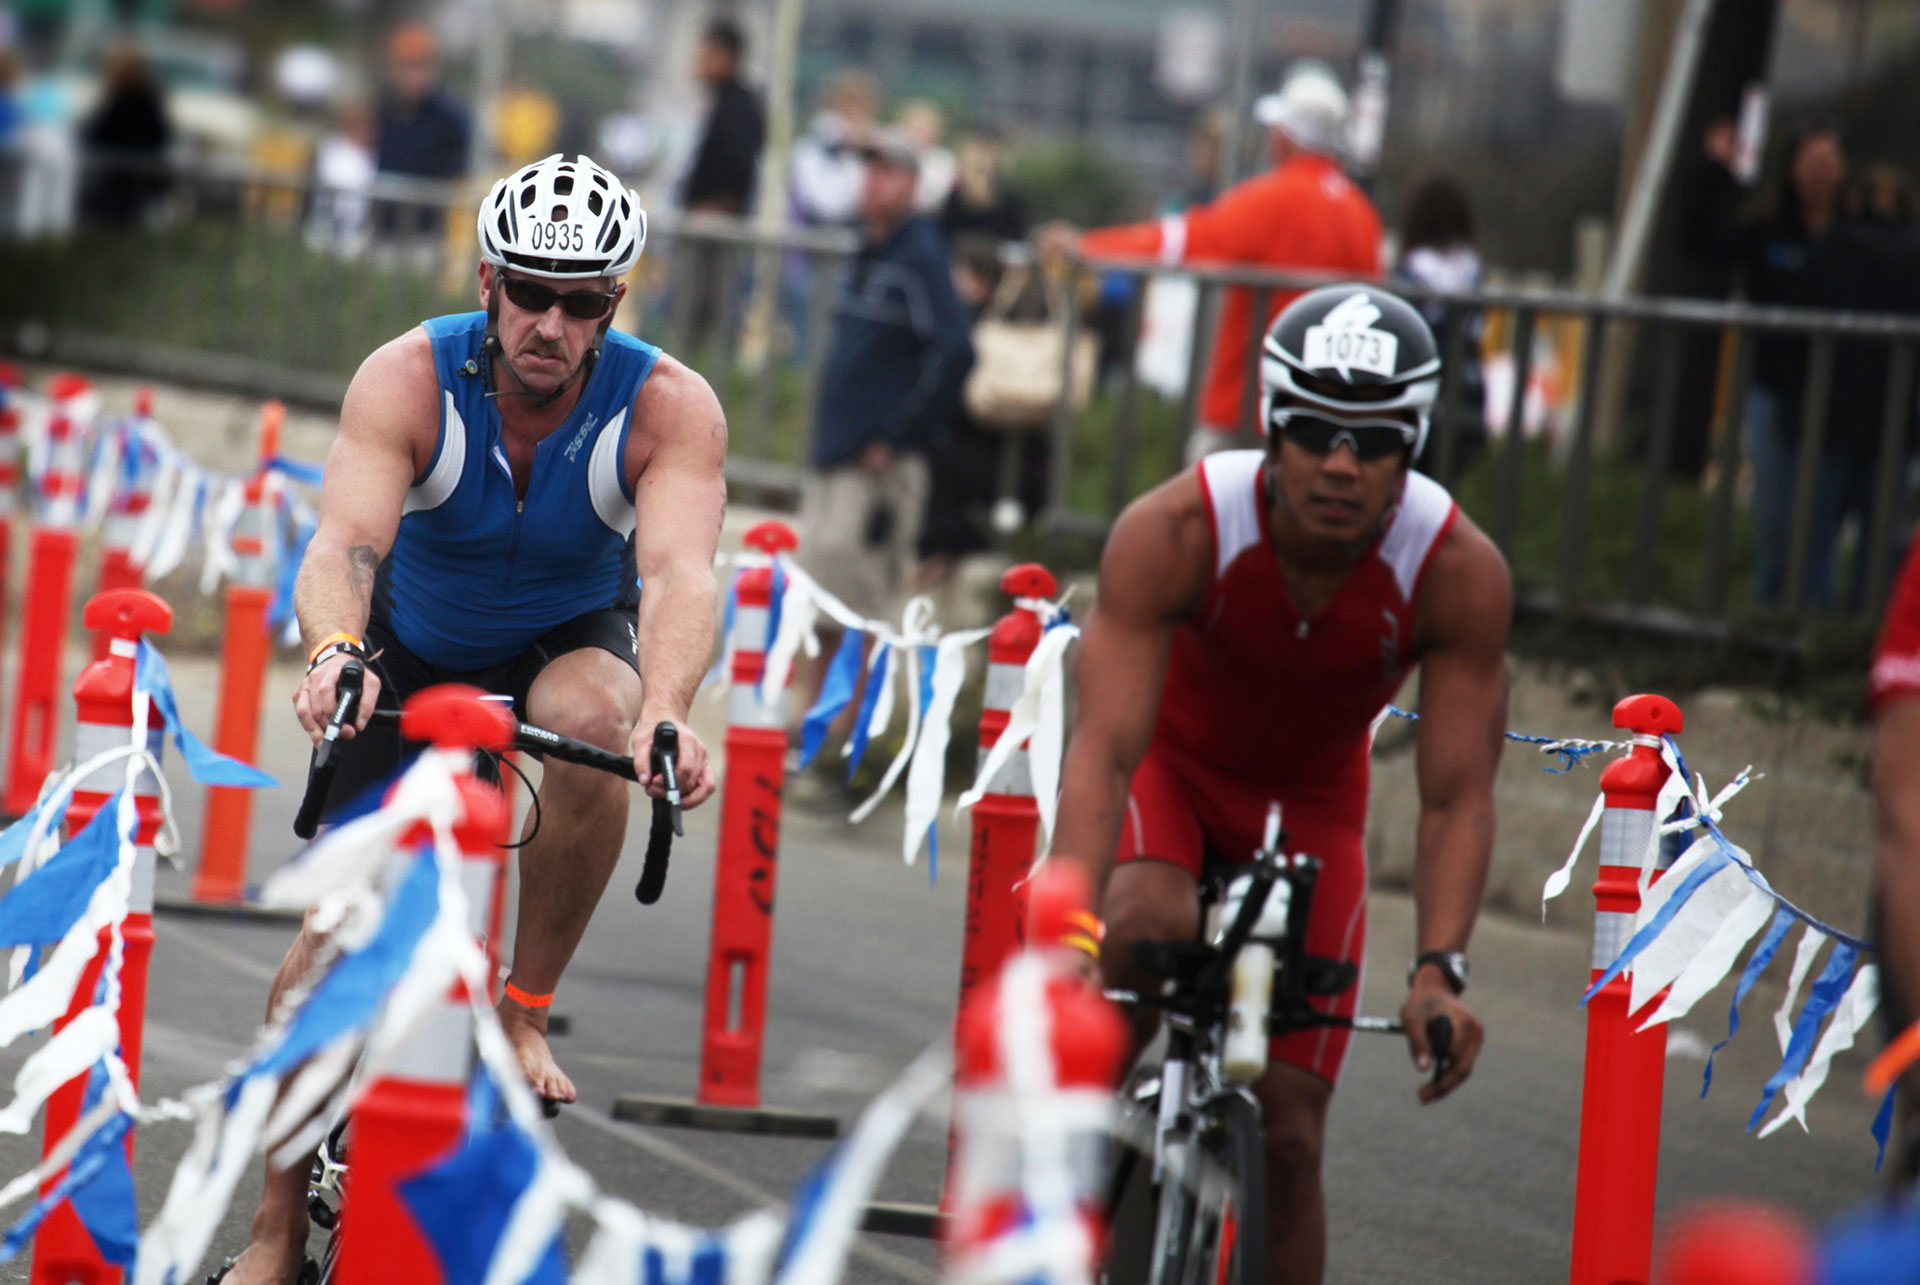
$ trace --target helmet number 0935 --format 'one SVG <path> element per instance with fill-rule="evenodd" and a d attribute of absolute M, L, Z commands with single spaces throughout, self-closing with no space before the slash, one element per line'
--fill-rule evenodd
<path fill-rule="evenodd" d="M 534 221 L 530 224 L 529 247 L 579 252 L 586 249 L 585 229 L 580 223 L 558 223 Z"/>

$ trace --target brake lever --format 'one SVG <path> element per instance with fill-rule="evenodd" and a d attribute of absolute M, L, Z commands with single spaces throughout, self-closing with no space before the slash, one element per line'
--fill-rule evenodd
<path fill-rule="evenodd" d="M 349 659 L 336 677 L 336 702 L 334 710 L 322 734 L 321 743 L 316 749 L 319 763 L 324 764 L 330 757 L 342 728 L 355 719 L 364 689 L 364 665 L 357 659 Z"/>
<path fill-rule="evenodd" d="M 677 774 L 678 736 L 676 725 L 663 720 L 656 728 L 652 743 L 651 766 L 655 774 L 662 776 L 665 782 L 664 801 L 669 808 L 672 830 L 676 837 L 684 836 L 681 795 Z"/>

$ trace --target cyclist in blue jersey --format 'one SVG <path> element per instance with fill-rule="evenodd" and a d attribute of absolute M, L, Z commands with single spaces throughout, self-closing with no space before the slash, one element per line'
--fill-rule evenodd
<path fill-rule="evenodd" d="M 699 805 L 715 788 L 707 751 L 686 720 L 713 643 L 716 595 L 712 566 L 725 506 L 726 421 L 705 380 L 658 349 L 609 328 L 647 229 L 637 196 L 588 158 L 552 156 L 497 182 L 479 211 L 479 312 L 432 319 L 374 351 L 351 382 L 326 467 L 319 523 L 298 576 L 295 602 L 311 665 L 293 703 L 301 723 L 316 736 L 334 709 L 337 672 L 354 655 L 368 660 L 357 747 L 344 755 L 333 798 L 345 799 L 401 762 L 398 734 L 367 727 L 371 711 L 432 683 L 456 680 L 513 696 L 520 718 L 614 751 L 629 751 L 649 792 L 652 731 L 661 720 L 676 724 L 684 805 Z M 599 771 L 548 761 L 539 787 L 539 831 L 520 851 L 519 913 L 501 1018 L 532 1088 L 551 1101 L 576 1097 L 546 1044 L 547 1007 L 619 856 L 629 808 L 626 784 Z M 251 1244 L 225 1279 L 231 1284 L 295 1281 L 305 1251 L 307 1164 L 269 1173 Z M 309 968 L 322 939 L 305 928 L 275 978 L 274 999 Z"/>

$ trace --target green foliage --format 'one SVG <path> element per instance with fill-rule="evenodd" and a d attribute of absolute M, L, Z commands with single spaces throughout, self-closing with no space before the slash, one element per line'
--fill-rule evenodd
<path fill-rule="evenodd" d="M 1008 184 L 1026 200 L 1030 217 L 1037 222 L 1062 218 L 1084 227 L 1118 222 L 1129 214 L 1135 195 L 1125 169 L 1098 148 L 1074 137 L 1036 142 L 1015 150 L 1008 163 Z"/>

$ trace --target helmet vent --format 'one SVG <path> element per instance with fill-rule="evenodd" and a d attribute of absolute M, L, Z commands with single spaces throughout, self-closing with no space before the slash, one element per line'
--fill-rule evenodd
<path fill-rule="evenodd" d="M 603 212 L 605 202 L 600 191 L 588 191 L 586 198 L 587 206 L 592 214 L 598 215 Z"/>
<path fill-rule="evenodd" d="M 556 223 L 566 222 L 567 216 L 567 210 L 565 205 L 556 203 L 552 208 L 549 217 L 550 221 Z"/>
<path fill-rule="evenodd" d="M 561 174 L 554 179 L 553 190 L 556 195 L 564 196 L 572 194 L 574 181 L 570 174 Z"/>
<path fill-rule="evenodd" d="M 536 198 L 536 192 L 533 186 L 529 185 L 522 188 L 518 204 L 524 209 L 532 206 Z"/>

